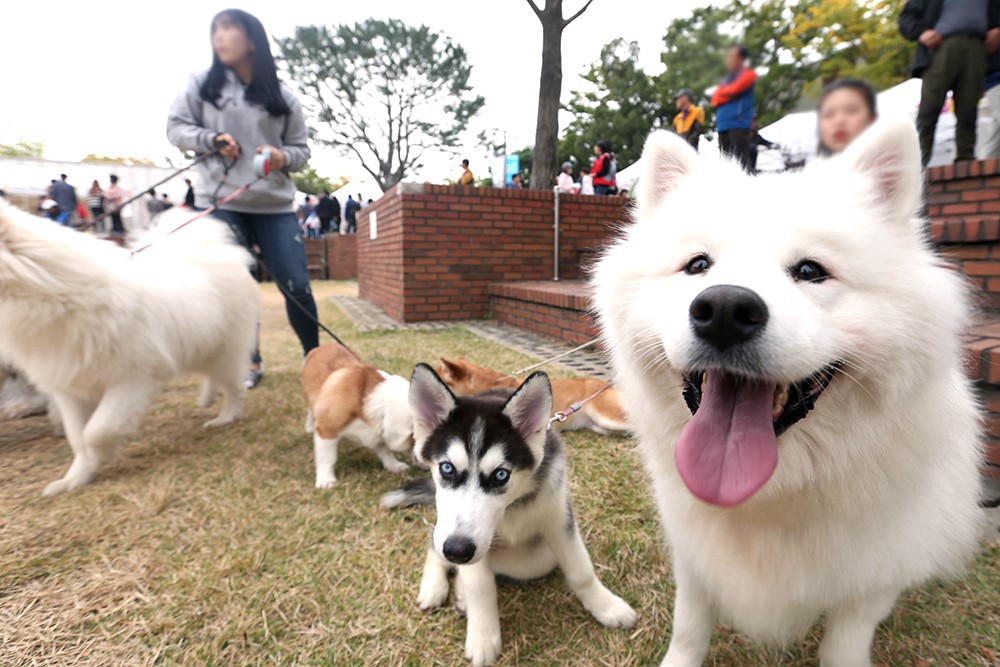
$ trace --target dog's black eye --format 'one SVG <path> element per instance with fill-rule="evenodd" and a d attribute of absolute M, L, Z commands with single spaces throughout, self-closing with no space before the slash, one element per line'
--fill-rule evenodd
<path fill-rule="evenodd" d="M 684 270 L 688 275 L 697 275 L 706 272 L 711 266 L 711 261 L 706 255 L 698 255 L 690 260 L 685 267 Z"/>
<path fill-rule="evenodd" d="M 507 469 L 499 468 L 492 474 L 492 478 L 495 483 L 500 485 L 504 484 L 510 479 L 510 473 Z"/>
<path fill-rule="evenodd" d="M 439 470 L 440 474 L 444 477 L 450 477 L 454 474 L 455 470 L 454 465 L 447 461 L 444 461 L 439 464 Z"/>
<path fill-rule="evenodd" d="M 810 260 L 803 260 L 792 267 L 790 272 L 792 276 L 796 281 L 801 282 L 820 283 L 826 280 L 830 275 L 826 269 L 816 261 Z"/>

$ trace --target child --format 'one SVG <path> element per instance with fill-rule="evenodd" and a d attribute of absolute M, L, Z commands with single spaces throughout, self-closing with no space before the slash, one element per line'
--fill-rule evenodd
<path fill-rule="evenodd" d="M 829 156 L 842 152 L 852 141 L 877 120 L 877 99 L 875 89 L 862 79 L 844 78 L 828 85 L 821 94 L 817 114 L 818 120 L 819 152 L 820 156 Z"/>

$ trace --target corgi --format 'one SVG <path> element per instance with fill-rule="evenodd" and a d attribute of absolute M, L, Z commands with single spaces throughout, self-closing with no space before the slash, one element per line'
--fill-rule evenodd
<path fill-rule="evenodd" d="M 629 429 L 618 391 L 604 381 L 592 378 L 574 378 L 556 379 L 551 381 L 555 410 L 564 410 L 570 406 L 593 396 L 582 408 L 567 417 L 565 421 L 555 421 L 552 426 L 561 431 L 586 429 L 603 435 L 628 433 Z M 460 356 L 455 361 L 440 357 L 441 364 L 437 370 L 439 376 L 457 396 L 463 397 L 498 388 L 513 389 L 520 385 L 517 380 L 492 369 L 478 365 Z"/>
<path fill-rule="evenodd" d="M 315 488 L 324 489 L 332 488 L 337 481 L 335 469 L 340 441 L 349 441 L 372 450 L 387 470 L 398 474 L 408 469 L 409 465 L 395 458 L 392 452 L 409 453 L 413 446 L 413 424 L 408 401 L 409 382 L 401 377 L 388 374 L 362 362 L 355 354 L 339 343 L 329 343 L 313 349 L 306 357 L 302 374 L 302 385 L 308 405 L 305 430 L 313 436 L 316 471 Z"/>

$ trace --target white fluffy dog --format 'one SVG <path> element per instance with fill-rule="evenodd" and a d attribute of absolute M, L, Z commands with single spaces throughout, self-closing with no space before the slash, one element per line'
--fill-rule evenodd
<path fill-rule="evenodd" d="M 0 203 L 0 356 L 12 360 L 40 390 L 55 398 L 74 457 L 66 476 L 46 486 L 44 495 L 68 491 L 89 483 L 124 438 L 136 433 L 150 404 L 172 377 L 192 371 L 208 376 L 201 404 L 208 407 L 220 390 L 226 398 L 220 415 L 205 425 L 222 425 L 239 418 L 242 408 L 243 382 L 259 316 L 259 289 L 247 271 L 251 256 L 233 241 L 227 226 L 213 219 L 199 220 L 170 236 L 163 233 L 142 240 L 154 245 L 135 255 L 115 245 L 54 224 Z M 160 230 L 174 229 L 187 217 L 179 210 L 160 219 Z"/>
<path fill-rule="evenodd" d="M 961 335 L 968 316 L 964 282 L 926 246 L 919 218 L 921 172 L 916 133 L 908 121 L 877 123 L 842 154 L 795 174 L 747 178 L 734 163 L 705 163 L 679 138 L 658 132 L 646 142 L 635 220 L 598 265 L 594 279 L 597 306 L 632 426 L 636 429 L 670 547 L 677 586 L 672 634 L 664 667 L 698 667 L 707 656 L 712 632 L 719 621 L 762 641 L 783 642 L 798 638 L 822 615 L 827 621 L 819 656 L 823 667 L 869 666 L 872 636 L 902 590 L 936 577 L 958 574 L 974 552 L 979 533 L 980 415 L 962 366 Z"/>

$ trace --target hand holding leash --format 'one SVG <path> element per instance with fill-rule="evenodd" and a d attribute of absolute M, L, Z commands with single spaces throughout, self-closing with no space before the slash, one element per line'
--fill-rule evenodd
<path fill-rule="evenodd" d="M 240 146 L 230 133 L 219 133 L 215 138 L 213 142 L 220 154 L 225 158 L 234 160 L 238 158 L 240 154 Z"/>

